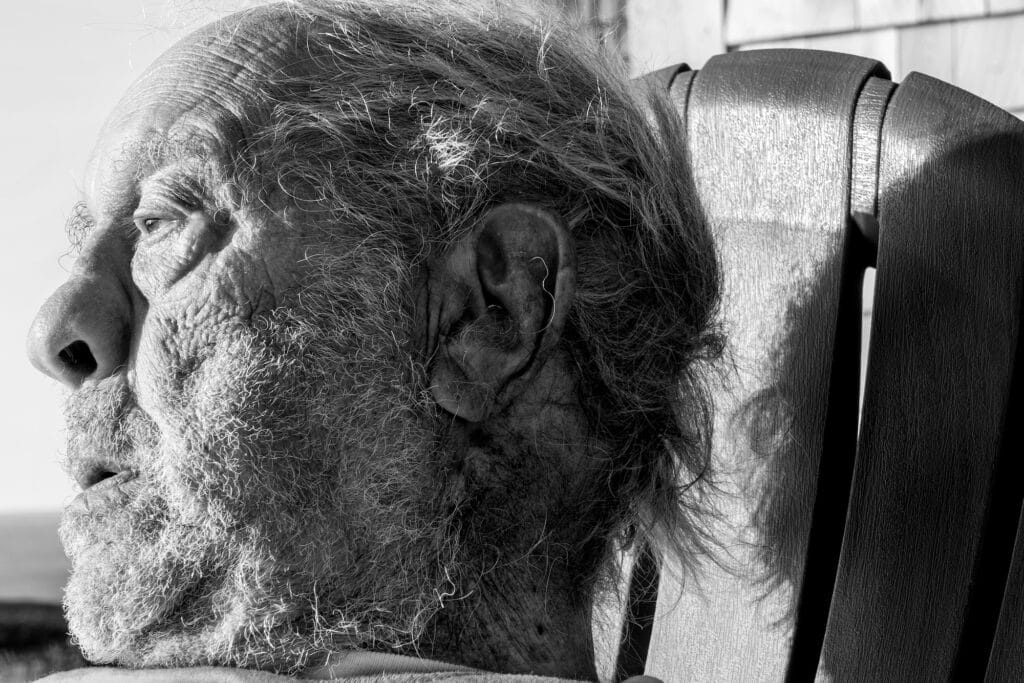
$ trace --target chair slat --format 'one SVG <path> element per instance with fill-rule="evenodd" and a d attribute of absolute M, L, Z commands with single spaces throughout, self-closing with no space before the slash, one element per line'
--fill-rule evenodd
<path fill-rule="evenodd" d="M 848 274 L 842 267 L 848 229 L 851 123 L 860 91 L 870 76 L 887 77 L 884 67 L 872 60 L 831 53 L 769 51 L 734 53 L 714 58 L 697 75 L 679 74 L 673 85 L 673 98 L 686 106 L 687 133 L 698 194 L 719 245 L 724 274 L 723 314 L 733 369 L 716 387 L 716 457 L 720 465 L 718 505 L 724 516 L 714 532 L 729 547 L 728 569 L 706 561 L 698 568 L 699 583 L 681 582 L 678 573 L 664 572 L 647 672 L 671 681 L 781 680 L 788 664 L 794 596 L 799 592 L 825 434 L 841 286 Z M 856 427 L 856 409 L 845 422 L 851 454 Z M 856 346 L 838 361 L 857 369 Z M 855 370 L 850 388 L 855 409 L 857 385 Z"/>
<path fill-rule="evenodd" d="M 1019 495 L 999 484 L 1004 429 L 1009 417 L 1011 378 L 1018 345 L 1024 261 L 1024 126 L 1000 109 L 935 79 L 912 73 L 896 91 L 886 112 L 881 142 L 877 273 L 867 378 L 854 483 L 821 666 L 843 680 L 977 680 L 983 677 L 989 642 L 980 632 L 994 627 L 1013 538 L 988 522 L 993 509 L 1019 508 Z"/>
<path fill-rule="evenodd" d="M 1008 582 L 1004 593 L 997 627 L 985 677 L 986 683 L 1000 683 L 1004 681 L 1024 681 L 1024 511 L 1018 521 L 1018 534 L 1008 575 Z M 1021 401 L 1019 397 L 1022 350 L 1018 348 L 1015 387 L 1018 391 L 1017 401 L 1011 407 L 1016 406 L 1019 415 Z M 1019 461 L 1021 452 L 1018 436 L 1016 456 Z M 1024 477 L 1016 476 L 1013 481 L 1019 486 Z"/>

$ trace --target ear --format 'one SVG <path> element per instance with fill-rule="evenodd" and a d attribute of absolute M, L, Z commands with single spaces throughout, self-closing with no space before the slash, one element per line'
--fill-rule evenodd
<path fill-rule="evenodd" d="M 490 211 L 473 231 L 451 249 L 433 271 L 428 284 L 427 352 L 433 356 L 429 369 L 433 397 L 444 410 L 469 421 L 481 421 L 508 404 L 543 364 L 560 338 L 574 294 L 576 269 L 574 248 L 568 230 L 555 214 L 529 203 L 506 203 Z"/>

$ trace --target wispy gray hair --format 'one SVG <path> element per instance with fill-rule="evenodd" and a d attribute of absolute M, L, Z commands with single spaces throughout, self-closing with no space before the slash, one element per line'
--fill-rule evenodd
<path fill-rule="evenodd" d="M 262 112 L 237 163 L 243 186 L 263 188 L 265 204 L 283 196 L 310 222 L 388 236 L 414 264 L 439 253 L 473 227 L 491 206 L 510 200 L 534 201 L 563 216 L 575 240 L 579 267 L 576 296 L 563 341 L 578 369 L 581 397 L 594 436 L 613 448 L 603 499 L 594 501 L 608 523 L 585 542 L 606 552 L 611 540 L 655 534 L 688 555 L 702 546 L 698 485 L 709 468 L 711 407 L 702 377 L 723 346 L 715 324 L 721 280 L 714 245 L 694 198 L 681 124 L 663 94 L 640 91 L 619 65 L 579 31 L 488 7 L 442 2 L 354 2 L 347 0 L 301 0 L 281 5 L 281 13 L 294 19 L 305 54 L 300 68 L 285 68 L 271 76 L 258 107 Z"/>

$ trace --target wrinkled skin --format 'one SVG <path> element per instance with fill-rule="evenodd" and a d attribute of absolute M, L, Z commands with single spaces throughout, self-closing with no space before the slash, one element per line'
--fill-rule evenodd
<path fill-rule="evenodd" d="M 187 39 L 148 71 L 109 119 L 89 166 L 85 200 L 93 220 L 71 279 L 44 306 L 30 336 L 30 354 L 39 368 L 69 384 L 67 469 L 87 491 L 67 510 L 61 533 L 74 568 L 65 603 L 73 632 L 90 659 L 136 666 L 225 664 L 293 671 L 314 665 L 330 650 L 350 646 L 420 653 L 487 668 L 593 676 L 587 605 L 572 603 L 557 562 L 537 564 L 547 551 L 547 502 L 572 488 L 578 462 L 550 460 L 524 480 L 512 467 L 524 458 L 521 441 L 542 450 L 550 432 L 557 432 L 561 452 L 575 439 L 579 418 L 568 373 L 557 355 L 530 374 L 515 407 L 489 428 L 506 436 L 499 464 L 486 459 L 423 387 L 409 341 L 428 335 L 425 311 L 415 305 L 423 274 L 340 229 L 330 246 L 304 229 L 301 213 L 239 205 L 231 187 L 213 180 L 239 140 L 232 118 L 252 98 L 263 74 L 293 57 L 265 26 L 251 32 L 242 24 L 229 46 L 213 40 L 217 27 Z M 452 520 L 467 487 L 486 481 L 516 481 L 519 488 L 493 500 L 497 516 L 513 508 L 539 528 L 508 529 L 508 547 L 524 559 L 499 566 L 491 556 L 468 563 Z M 59 354 L 77 339 L 86 342 L 96 366 L 71 362 Z"/>
<path fill-rule="evenodd" d="M 378 534 L 406 545 L 403 520 L 390 527 L 395 502 L 411 492 L 363 503 L 376 480 L 382 487 L 393 479 L 387 472 L 347 472 L 331 460 L 331 445 L 351 455 L 343 464 L 355 471 L 367 464 L 413 467 L 426 463 L 433 440 L 406 416 L 383 416 L 393 401 L 411 407 L 409 399 L 380 390 L 404 382 L 393 348 L 367 349 L 360 337 L 376 341 L 384 330 L 407 328 L 394 301 L 371 301 L 328 329 L 319 319 L 293 320 L 267 316 L 298 293 L 297 283 L 311 265 L 300 226 L 237 209 L 226 221 L 201 207 L 209 198 L 182 194 L 201 163 L 222 157 L 234 142 L 217 120 L 230 82 L 243 91 L 247 72 L 262 66 L 227 55 L 198 63 L 187 47 L 168 57 L 129 93 L 106 127 L 90 165 L 86 202 L 95 221 L 70 285 L 97 280 L 129 299 L 125 351 L 91 343 L 100 368 L 69 401 L 69 469 L 86 484 L 99 466 L 111 471 L 134 470 L 139 477 L 104 499 L 90 496 L 66 515 L 63 534 L 75 569 L 68 591 L 69 619 L 86 652 L 99 659 L 146 663 L 170 656 L 183 660 L 223 657 L 260 614 L 298 613 L 317 597 L 310 588 L 317 569 L 331 567 L 335 557 L 375 554 Z M 334 379 L 348 380 L 339 358 L 366 376 L 388 373 L 394 378 L 356 390 Z M 186 637 L 163 623 L 171 613 L 201 625 Z M 188 142 L 154 161 L 153 143 L 165 140 Z M 430 564 L 414 547 L 386 559 L 398 570 L 409 556 Z M 394 590 L 403 582 L 400 569 L 369 592 Z M 243 652 L 242 664 L 263 664 L 275 653 Z M 359 442 L 370 427 L 390 437 L 370 446 Z M 364 408 L 358 415 L 315 415 L 338 406 Z M 321 386 L 330 377 L 332 394 L 308 398 L 309 386 Z M 371 447 L 390 453 L 392 460 L 357 455 Z M 120 352 L 126 356 L 108 378 L 102 376 Z M 362 583 L 372 577 L 373 561 L 360 568 Z M 421 514 L 415 501 L 402 512 L 414 519 Z M 287 590 L 296 594 L 289 605 L 278 593 Z M 340 519 L 350 529 L 343 535 L 334 530 Z M 417 596 L 424 588 L 405 586 L 407 594 Z"/>

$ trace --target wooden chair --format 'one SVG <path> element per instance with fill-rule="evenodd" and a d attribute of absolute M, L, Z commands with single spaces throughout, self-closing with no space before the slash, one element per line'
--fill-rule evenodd
<path fill-rule="evenodd" d="M 1024 491 L 1022 303 L 1024 288 L 1024 124 L 1004 111 L 955 87 L 914 72 L 897 86 L 878 61 L 834 53 L 784 49 L 721 54 L 697 72 L 676 66 L 644 77 L 669 91 L 684 121 L 698 195 L 719 243 L 724 272 L 724 319 L 730 343 L 728 370 L 717 387 L 716 454 L 720 464 L 724 566 L 705 562 L 699 583 L 683 583 L 670 566 L 663 569 L 652 628 L 653 597 L 635 580 L 618 676 L 636 675 L 647 650 L 646 672 L 669 683 L 684 681 L 850 680 L 855 681 L 1024 680 L 1024 525 L 1020 524 Z M 859 409 L 862 278 L 867 267 L 877 268 L 863 400 Z M 638 575 L 653 571 L 641 561 Z"/>

